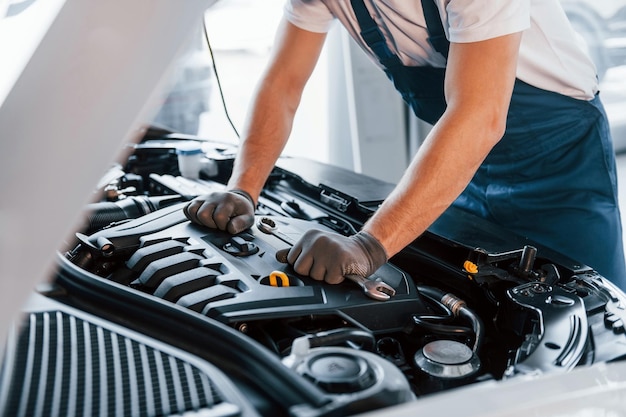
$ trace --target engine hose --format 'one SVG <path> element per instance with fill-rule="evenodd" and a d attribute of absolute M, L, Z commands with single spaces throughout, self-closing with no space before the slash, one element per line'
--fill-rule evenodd
<path fill-rule="evenodd" d="M 417 288 L 419 293 L 425 296 L 429 299 L 437 304 L 446 314 L 445 318 L 454 318 L 454 316 L 450 309 L 442 302 L 442 298 L 446 294 L 436 288 L 424 286 L 418 286 Z"/>
<path fill-rule="evenodd" d="M 421 316 L 415 315 L 412 318 L 415 325 L 423 329 L 434 333 L 455 336 L 460 336 L 469 337 L 475 334 L 473 328 L 458 326 L 453 326 L 448 324 L 434 323 L 429 320 Z"/>
<path fill-rule="evenodd" d="M 470 323 L 473 329 L 474 337 L 473 351 L 477 353 L 481 346 L 484 337 L 483 330 L 483 325 L 482 321 L 472 310 L 467 307 L 465 302 L 452 294 L 444 292 L 434 287 L 418 286 L 418 292 L 419 292 L 439 305 L 444 306 L 448 310 L 456 317 L 461 317 Z M 420 317 L 415 315 L 414 320 L 418 318 Z M 430 325 L 434 325 L 434 323 L 429 323 Z"/>
<path fill-rule="evenodd" d="M 352 329 L 337 329 L 329 331 L 321 332 L 309 336 L 309 343 L 310 347 L 318 347 L 338 345 L 340 344 L 347 343 L 358 346 L 362 350 L 366 350 L 374 353 L 376 339 L 371 333 L 362 330 Z"/>
<path fill-rule="evenodd" d="M 483 324 L 481 319 L 471 310 L 465 306 L 464 306 L 459 309 L 459 316 L 464 318 L 471 323 L 475 334 L 474 344 L 473 351 L 477 353 L 481 347 L 484 335 L 483 334 Z"/>
<path fill-rule="evenodd" d="M 88 235 L 101 229 L 113 223 L 140 217 L 172 204 L 182 201 L 182 197 L 178 195 L 172 196 L 160 196 L 156 197 L 138 196 L 133 196 L 114 202 L 102 202 L 89 204 L 86 208 L 86 218 L 87 222 L 86 231 Z"/>

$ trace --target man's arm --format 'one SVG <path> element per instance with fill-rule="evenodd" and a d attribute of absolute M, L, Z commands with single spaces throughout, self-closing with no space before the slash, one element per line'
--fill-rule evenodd
<path fill-rule="evenodd" d="M 199 224 L 236 234 L 251 226 L 254 221 L 254 205 L 266 180 L 282 151 L 290 134 L 295 113 L 300 101 L 302 92 L 318 60 L 325 38 L 325 34 L 309 32 L 298 28 L 283 19 L 277 33 L 274 48 L 266 70 L 258 85 L 256 95 L 251 105 L 238 154 L 235 161 L 233 171 L 225 192 L 217 192 L 197 197 L 187 204 L 183 210 L 188 219 Z"/>
<path fill-rule="evenodd" d="M 488 153 L 501 138 L 505 130 L 507 114 L 516 74 L 517 60 L 521 34 L 517 33 L 481 42 L 451 45 L 446 73 L 445 86 L 447 109 L 430 133 L 397 186 L 359 233 L 349 237 L 331 233 L 307 232 L 287 254 L 287 260 L 298 273 L 331 283 L 341 282 L 348 274 L 370 275 L 387 260 L 424 232 L 463 191 Z"/>
<path fill-rule="evenodd" d="M 261 190 L 276 161 L 284 148 L 290 133 L 295 113 L 300 101 L 302 92 L 318 60 L 326 34 L 309 32 L 298 28 L 283 19 L 278 31 L 274 49 L 267 69 L 259 84 L 255 99 L 252 103 L 239 153 L 236 159 L 233 172 L 227 187 L 245 190 L 257 201 Z"/>
<path fill-rule="evenodd" d="M 507 114 L 516 74 L 518 52 L 521 39 L 521 32 L 479 42 L 451 45 L 446 72 L 445 89 L 447 108 L 444 114 L 431 131 L 399 183 L 374 216 L 369 221 L 363 228 L 377 239 L 391 256 L 398 252 L 428 228 L 463 191 L 489 152 L 501 138 L 505 130 Z"/>

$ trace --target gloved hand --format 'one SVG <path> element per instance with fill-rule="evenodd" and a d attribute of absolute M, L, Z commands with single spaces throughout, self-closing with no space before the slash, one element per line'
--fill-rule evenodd
<path fill-rule="evenodd" d="M 242 190 L 231 190 L 229 191 L 220 191 L 197 197 L 190 201 L 183 209 L 185 216 L 191 221 L 198 224 L 225 231 L 227 231 L 232 234 L 237 234 L 250 227 L 254 224 L 254 214 L 255 206 L 252 197 L 246 192 Z"/>
<path fill-rule="evenodd" d="M 331 284 L 341 283 L 346 275 L 358 275 L 366 277 L 372 274 L 386 262 L 388 258 L 385 250 L 378 240 L 368 233 L 363 231 L 348 237 L 342 235 L 316 230 L 308 230 L 288 252 L 285 260 L 292 265 L 297 273 L 307 276 L 319 281 L 323 280 Z M 284 258 L 284 253 L 278 252 L 277 259 Z"/>

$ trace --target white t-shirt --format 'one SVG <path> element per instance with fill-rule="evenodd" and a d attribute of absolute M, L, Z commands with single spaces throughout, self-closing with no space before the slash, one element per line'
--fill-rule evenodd
<path fill-rule="evenodd" d="M 517 70 L 517 77 L 523 81 L 539 88 L 586 100 L 593 98 L 598 89 L 595 67 L 585 50 L 584 41 L 573 31 L 558 0 L 434 0 L 439 10 L 446 35 L 451 42 L 460 43 L 474 42 L 508 34 L 523 31 Z M 385 37 L 390 48 L 408 66 L 445 66 L 445 58 L 433 49 L 427 41 L 427 31 L 420 0 L 363 0 Z M 314 32 L 328 32 L 335 20 L 339 20 L 361 47 L 378 62 L 359 34 L 360 29 L 349 0 L 287 0 L 284 11 L 287 20 L 300 28 Z"/>

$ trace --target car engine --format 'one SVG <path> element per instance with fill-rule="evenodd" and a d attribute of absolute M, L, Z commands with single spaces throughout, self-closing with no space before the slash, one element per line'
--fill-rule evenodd
<path fill-rule="evenodd" d="M 431 228 L 362 283 L 347 280 L 335 286 L 298 275 L 277 253 L 287 248 L 306 231 L 315 228 L 347 235 L 355 233 L 387 196 L 393 185 L 337 167 L 299 158 L 280 158 L 258 201 L 255 226 L 236 235 L 191 224 L 181 210 L 193 197 L 224 189 L 237 149 L 232 145 L 150 130 L 141 143 L 129 145 L 126 157 L 102 177 L 93 202 L 86 207 L 84 226 L 66 241 L 58 257 L 58 268 L 50 284 L 38 292 L 44 303 L 56 302 L 56 307 L 35 307 L 12 339 L 16 346 L 37 345 L 37 329 L 61 347 L 61 339 L 69 344 L 65 354 L 60 347 L 50 350 L 49 355 L 72 366 L 56 368 L 57 378 L 78 398 L 71 385 L 96 384 L 93 399 L 79 404 L 92 415 L 104 415 L 116 408 L 116 415 L 170 415 L 208 409 L 215 415 L 319 416 L 350 415 L 405 403 L 463 386 L 533 375 L 567 372 L 581 366 L 620 360 L 626 355 L 624 294 L 592 269 L 557 252 L 466 213 L 450 209 Z M 45 356 L 45 350 L 13 348 L 5 359 L 4 378 L 20 388 L 8 394 L 10 415 L 30 415 L 28 391 L 39 387 L 29 372 L 48 361 L 34 361 L 28 354 Z M 201 147 L 203 158 L 199 178 L 182 177 L 176 151 L 190 143 Z M 115 366 L 96 361 L 94 353 L 109 342 Z M 56 390 L 48 397 L 38 392 L 58 407 L 72 402 Z M 88 360 L 90 384 L 80 376 L 81 354 Z M 92 328 L 95 339 L 82 350 L 74 349 Z M 170 365 L 149 384 L 151 369 L 169 361 Z M 169 395 L 164 382 L 168 378 L 182 387 Z M 69 323 L 66 330 L 46 330 L 51 323 Z M 152 346 L 160 360 L 151 361 L 146 346 Z M 220 400 L 210 400 L 209 392 L 219 393 Z M 154 366 L 136 365 L 143 359 Z"/>

